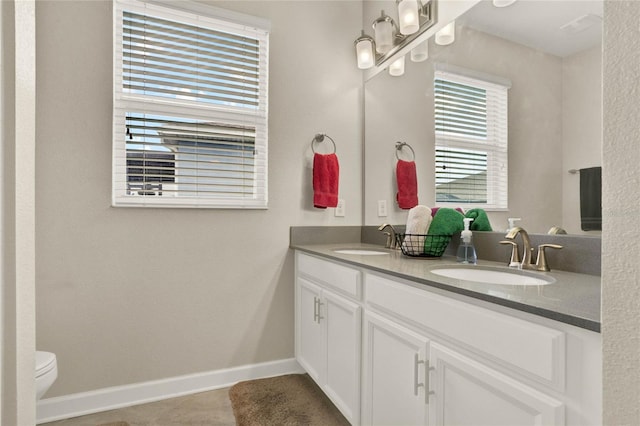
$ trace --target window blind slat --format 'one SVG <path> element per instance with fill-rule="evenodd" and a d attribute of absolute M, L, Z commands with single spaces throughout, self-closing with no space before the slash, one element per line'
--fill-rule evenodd
<path fill-rule="evenodd" d="M 227 93 L 236 94 L 240 94 L 257 99 L 257 82 L 253 83 L 249 81 L 238 80 L 238 82 L 223 80 L 215 77 L 209 78 L 206 76 L 200 76 L 196 78 L 190 77 L 181 77 L 184 82 L 189 84 L 189 87 L 196 88 L 200 85 L 207 86 L 211 88 L 223 88 L 230 89 Z M 155 72 L 151 70 L 140 71 L 128 69 L 126 71 L 128 81 L 135 79 L 146 84 L 147 81 L 156 82 L 164 82 L 174 77 L 180 77 L 179 74 L 160 72 Z"/>
<path fill-rule="evenodd" d="M 228 37 L 217 39 L 205 39 L 201 33 L 197 33 L 187 37 L 181 36 L 174 36 L 175 32 L 155 29 L 147 24 L 142 23 L 140 26 L 133 25 L 123 28 L 123 43 L 127 46 L 133 49 L 137 46 L 155 46 L 157 50 L 172 50 L 202 54 L 211 57 L 220 55 L 225 58 L 253 64 L 256 66 L 259 62 L 259 42 L 255 41 L 255 43 L 242 45 L 235 45 L 230 41 Z"/>
<path fill-rule="evenodd" d="M 195 33 L 210 39 L 223 39 L 228 46 L 247 46 L 257 45 L 259 41 L 241 35 L 237 35 L 226 31 L 219 31 L 202 26 L 196 27 L 186 23 L 182 23 L 176 20 L 169 20 L 155 16 L 151 13 L 147 14 L 140 14 L 124 10 L 123 15 L 123 26 L 130 25 L 134 20 L 156 28 L 163 28 L 162 33 L 173 34 L 191 34 Z"/>
<path fill-rule="evenodd" d="M 252 60 L 251 61 L 229 55 L 220 54 L 215 52 L 205 52 L 198 50 L 194 50 L 185 46 L 176 46 L 168 44 L 153 43 L 150 39 L 139 40 L 137 44 L 135 40 L 125 40 L 123 43 L 123 48 L 127 56 L 138 57 L 142 55 L 146 62 L 151 62 L 155 61 L 161 63 L 172 58 L 181 58 L 183 63 L 195 66 L 201 63 L 205 65 L 210 64 L 220 64 L 232 69 L 246 70 L 255 74 L 259 64 Z"/>
<path fill-rule="evenodd" d="M 237 66 L 233 68 L 233 72 L 227 64 L 223 61 L 210 61 L 207 63 L 201 63 L 195 64 L 192 62 L 175 59 L 175 56 L 162 57 L 160 61 L 152 61 L 152 56 L 142 53 L 130 52 L 124 59 L 125 70 L 133 69 L 137 71 L 152 70 L 158 68 L 165 73 L 171 75 L 185 75 L 185 70 L 191 72 L 197 70 L 198 73 L 204 76 L 209 76 L 227 81 L 248 82 L 259 82 L 259 73 L 263 70 L 246 67 L 244 68 Z"/>

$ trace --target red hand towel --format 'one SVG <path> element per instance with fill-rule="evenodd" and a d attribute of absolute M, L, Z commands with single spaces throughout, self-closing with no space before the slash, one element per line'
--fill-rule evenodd
<path fill-rule="evenodd" d="M 401 209 L 410 209 L 418 205 L 417 186 L 417 179 L 415 162 L 409 161 L 398 160 L 396 170 L 397 186 L 398 190 L 397 195 L 397 200 L 398 204 Z"/>
<path fill-rule="evenodd" d="M 339 164 L 336 154 L 319 154 L 314 154 L 313 171 L 314 207 L 319 208 L 336 207 L 338 203 Z"/>

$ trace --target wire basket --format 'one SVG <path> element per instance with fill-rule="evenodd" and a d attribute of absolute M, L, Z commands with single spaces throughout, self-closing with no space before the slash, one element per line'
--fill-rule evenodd
<path fill-rule="evenodd" d="M 434 235 L 412 234 L 397 234 L 396 237 L 398 245 L 404 255 L 414 257 L 441 257 L 446 249 L 452 237 L 449 235 Z"/>

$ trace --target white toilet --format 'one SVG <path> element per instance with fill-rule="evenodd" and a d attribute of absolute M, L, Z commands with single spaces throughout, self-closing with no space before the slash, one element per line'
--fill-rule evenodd
<path fill-rule="evenodd" d="M 57 362 L 55 353 L 40 351 L 36 351 L 35 362 L 35 366 L 36 372 L 35 376 L 36 384 L 36 400 L 40 399 L 55 381 L 57 377 Z"/>

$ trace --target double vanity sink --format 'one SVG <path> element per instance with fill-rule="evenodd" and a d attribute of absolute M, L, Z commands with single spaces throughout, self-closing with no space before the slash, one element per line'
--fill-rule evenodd
<path fill-rule="evenodd" d="M 457 263 L 455 257 L 445 255 L 440 258 L 414 258 L 405 256 L 398 250 L 386 249 L 378 245 L 362 243 L 339 243 L 335 244 L 293 244 L 292 248 L 314 255 L 397 277 L 412 282 L 412 284 L 470 298 L 499 305 L 562 322 L 596 332 L 600 332 L 600 276 L 561 271 L 556 269 L 549 272 L 522 270 L 507 267 L 506 262 L 497 262 L 480 259 L 477 265 L 464 265 Z"/>

